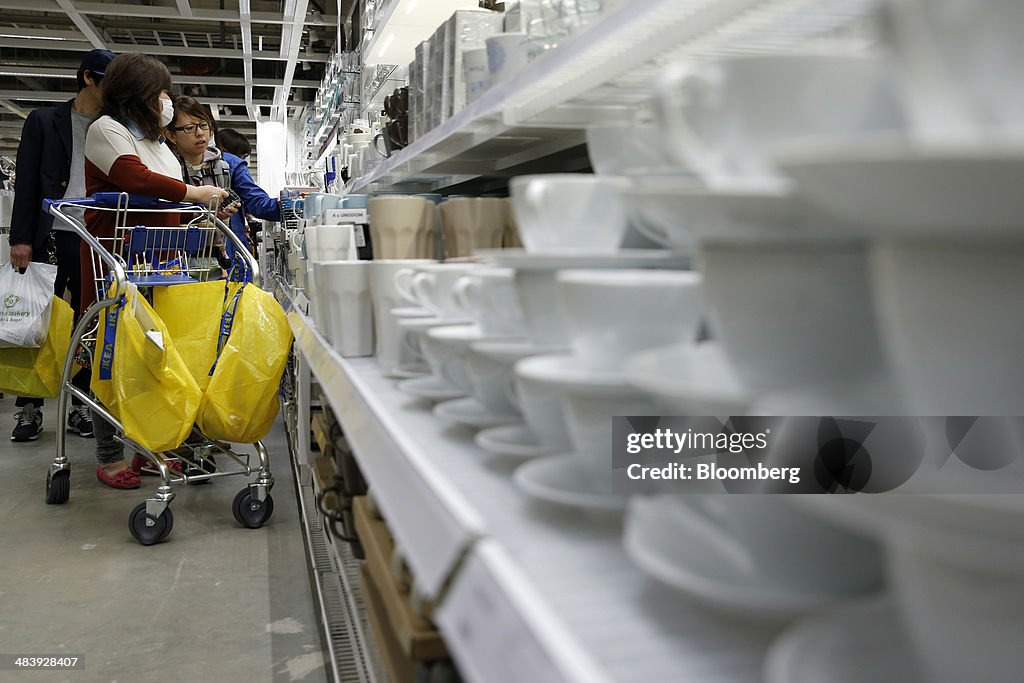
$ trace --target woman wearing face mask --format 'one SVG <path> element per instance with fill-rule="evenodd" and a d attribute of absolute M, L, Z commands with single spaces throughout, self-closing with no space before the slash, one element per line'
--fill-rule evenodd
<path fill-rule="evenodd" d="M 245 214 L 249 213 L 264 220 L 278 221 L 282 220 L 278 202 L 255 184 L 243 159 L 212 146 L 210 141 L 218 135 L 216 123 L 198 100 L 190 97 L 181 97 L 174 101 L 174 121 L 168 128 L 169 139 L 181 162 L 181 172 L 185 182 L 194 185 L 212 185 L 233 190 L 240 198 L 243 208 L 231 216 L 229 226 L 243 242 L 247 242 Z M 235 251 L 230 241 L 227 245 L 227 257 L 231 257 Z"/>
<path fill-rule="evenodd" d="M 170 96 L 171 77 L 166 67 L 155 58 L 139 53 L 120 54 L 108 66 L 105 74 L 100 116 L 89 129 L 86 140 L 86 190 L 91 195 L 100 192 L 126 192 L 178 202 L 182 201 L 208 204 L 216 197 L 222 199 L 227 197 L 227 191 L 213 186 L 192 186 L 182 182 L 178 160 L 163 142 L 162 131 L 173 119 L 173 107 Z M 124 489 L 139 488 L 139 474 L 145 460 L 137 456 L 130 467 L 124 460 L 122 446 L 113 439 L 113 428 L 100 418 L 94 424 L 97 445 L 97 478 L 108 486 Z M 88 210 L 85 215 L 86 225 L 90 233 L 98 237 L 113 237 L 116 217 L 116 212 Z M 88 246 L 82 243 L 82 312 L 96 301 L 92 257 Z M 131 213 L 133 224 L 155 226 L 177 226 L 181 217 L 175 213 Z"/>

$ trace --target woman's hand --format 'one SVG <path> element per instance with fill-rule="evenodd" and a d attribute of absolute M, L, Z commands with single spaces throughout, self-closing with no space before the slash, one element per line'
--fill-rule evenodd
<path fill-rule="evenodd" d="M 222 203 L 228 196 L 228 192 L 221 188 L 207 185 L 195 186 L 189 185 L 185 196 L 185 200 L 191 202 L 202 203 L 208 207 L 212 206 L 213 200 L 216 196 Z"/>
<path fill-rule="evenodd" d="M 217 215 L 220 220 L 228 220 L 232 216 L 238 212 L 239 208 L 239 203 L 234 203 L 222 208 Z"/>

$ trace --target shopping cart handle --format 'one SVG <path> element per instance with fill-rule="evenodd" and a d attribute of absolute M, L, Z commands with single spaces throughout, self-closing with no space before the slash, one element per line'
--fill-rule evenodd
<path fill-rule="evenodd" d="M 48 214 L 53 207 L 66 205 L 86 207 L 116 209 L 123 193 L 113 192 L 99 192 L 88 198 L 76 199 L 43 199 L 43 208 Z M 128 205 L 124 208 L 149 210 L 174 209 L 185 209 L 206 208 L 201 204 L 173 202 L 143 195 L 128 194 Z"/>

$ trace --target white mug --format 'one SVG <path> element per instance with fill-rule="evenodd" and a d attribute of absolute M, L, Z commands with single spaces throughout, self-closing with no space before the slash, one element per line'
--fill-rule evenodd
<path fill-rule="evenodd" d="M 430 310 L 443 319 L 464 319 L 466 314 L 455 304 L 454 295 L 455 284 L 461 277 L 474 271 L 478 266 L 474 264 L 446 264 L 426 264 L 419 266 L 414 271 L 399 271 L 395 277 L 396 287 L 401 295 L 421 306 Z"/>
<path fill-rule="evenodd" d="M 512 76 L 522 70 L 530 62 L 531 44 L 525 32 L 501 33 L 485 39 L 486 45 L 490 83 L 494 85 Z"/>
<path fill-rule="evenodd" d="M 342 225 L 322 225 L 317 231 L 317 248 L 318 256 L 317 260 L 330 261 L 357 260 L 357 254 L 354 233 L 354 225 L 350 224 Z"/>
<path fill-rule="evenodd" d="M 399 292 L 395 284 L 395 273 L 419 264 L 431 263 L 429 260 L 414 261 L 406 260 L 374 260 L 369 265 L 369 282 L 374 311 L 376 350 L 382 374 L 389 377 L 401 363 L 411 360 L 402 357 L 397 318 L 392 311 L 409 305 Z M 433 315 L 424 309 L 419 317 Z"/>
<path fill-rule="evenodd" d="M 317 295 L 320 310 L 324 311 L 330 333 L 329 338 L 333 348 L 344 357 L 372 356 L 374 352 L 374 323 L 369 281 L 369 261 L 336 261 L 317 264 L 320 274 L 320 289 Z"/>

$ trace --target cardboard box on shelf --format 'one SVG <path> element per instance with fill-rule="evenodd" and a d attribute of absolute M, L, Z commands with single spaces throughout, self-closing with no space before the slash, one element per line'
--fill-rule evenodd
<path fill-rule="evenodd" d="M 356 497 L 353 502 L 357 532 L 366 552 L 365 574 L 377 590 L 384 608 L 385 617 L 404 655 L 414 661 L 431 661 L 448 657 L 447 648 L 440 633 L 431 625 L 415 613 L 410 603 L 409 595 L 400 593 L 391 571 L 391 558 L 394 548 L 393 541 L 385 523 L 370 514 L 364 497 Z"/>

